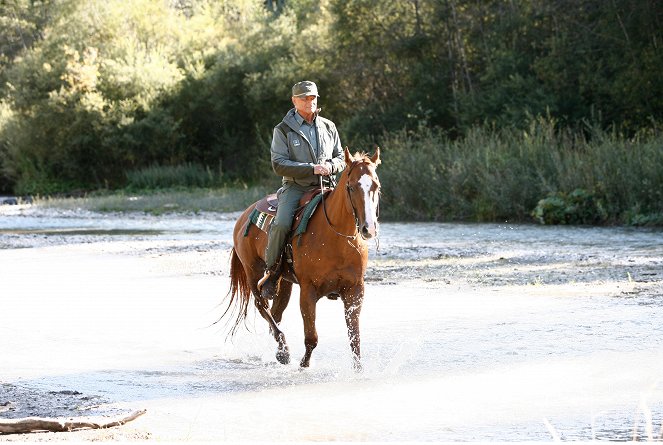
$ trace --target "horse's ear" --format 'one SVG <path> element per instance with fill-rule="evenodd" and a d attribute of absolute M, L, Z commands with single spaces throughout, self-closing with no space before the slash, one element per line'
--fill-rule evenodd
<path fill-rule="evenodd" d="M 377 146 L 374 154 L 371 158 L 371 160 L 376 166 L 380 164 L 381 163 L 380 156 L 380 148 L 378 147 Z"/>
<path fill-rule="evenodd" d="M 346 146 L 344 150 L 345 156 L 345 162 L 348 166 L 349 165 L 353 162 L 354 158 L 353 157 L 349 151 L 348 147 Z"/>

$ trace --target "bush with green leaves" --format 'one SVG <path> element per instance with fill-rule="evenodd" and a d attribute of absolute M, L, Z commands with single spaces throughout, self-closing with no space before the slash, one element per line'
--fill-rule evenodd
<path fill-rule="evenodd" d="M 601 200 L 597 199 L 594 195 L 582 189 L 576 189 L 570 193 L 558 192 L 552 193 L 546 198 L 539 201 L 532 214 L 535 219 L 542 224 L 555 225 L 561 224 L 576 225 L 594 225 L 604 223 L 607 219 L 607 213 L 603 207 Z"/>
<path fill-rule="evenodd" d="M 126 172 L 156 165 L 176 167 L 190 163 L 215 171 L 222 169 L 228 179 L 252 180 L 261 176 L 262 159 L 269 157 L 269 150 L 258 144 L 258 128 L 245 103 L 243 82 L 257 62 L 245 56 L 244 46 L 256 35 L 262 35 L 261 22 L 267 11 L 252 2 L 191 2 L 188 7 L 151 0 L 124 1 L 120 0 L 65 0 L 52 10 L 42 38 L 14 60 L 2 73 L 8 83 L 0 88 L 9 111 L 0 115 L 0 164 L 5 180 L 12 182 L 15 193 L 54 193 L 73 188 L 82 189 L 118 188 L 126 185 Z M 266 63 L 269 48 L 262 48 Z"/>

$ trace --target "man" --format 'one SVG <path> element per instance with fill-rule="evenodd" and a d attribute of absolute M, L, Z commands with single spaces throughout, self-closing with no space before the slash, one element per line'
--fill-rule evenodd
<path fill-rule="evenodd" d="M 271 147 L 271 157 L 272 167 L 276 174 L 282 176 L 282 186 L 278 194 L 278 206 L 276 215 L 271 224 L 265 256 L 266 269 L 264 276 L 258 281 L 258 288 L 264 298 L 273 298 L 277 289 L 281 252 L 291 228 L 295 212 L 304 193 L 320 186 L 320 177 L 329 186 L 329 176 L 341 172 L 345 167 L 344 154 L 335 124 L 331 121 L 319 116 L 317 84 L 310 81 L 300 81 L 292 87 L 292 102 L 294 106 L 274 129 Z"/>

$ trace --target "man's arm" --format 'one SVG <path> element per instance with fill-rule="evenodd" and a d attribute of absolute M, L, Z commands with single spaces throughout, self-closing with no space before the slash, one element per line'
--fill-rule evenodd
<path fill-rule="evenodd" d="M 333 141 L 332 159 L 328 161 L 331 165 L 331 169 L 330 174 L 336 174 L 344 170 L 346 166 L 345 161 L 344 151 L 341 145 L 340 138 L 337 130 L 335 124 L 332 123 L 333 127 L 334 143 Z"/>

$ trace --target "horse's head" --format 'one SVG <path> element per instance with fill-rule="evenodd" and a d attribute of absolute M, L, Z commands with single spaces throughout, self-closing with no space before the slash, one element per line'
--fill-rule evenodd
<path fill-rule="evenodd" d="M 351 155 L 347 147 L 345 149 L 345 159 L 347 167 L 347 181 L 346 185 L 352 210 L 355 217 L 358 230 L 361 235 L 364 239 L 369 239 L 377 235 L 378 231 L 378 212 L 380 189 L 380 184 L 379 179 L 376 173 L 376 169 L 380 162 L 380 150 L 378 146 L 372 158 L 365 154 L 359 154 Z"/>

